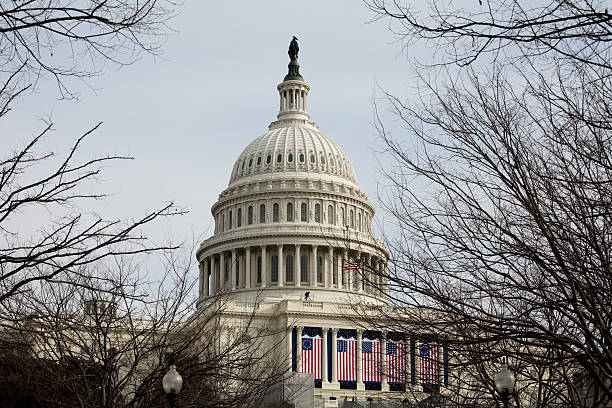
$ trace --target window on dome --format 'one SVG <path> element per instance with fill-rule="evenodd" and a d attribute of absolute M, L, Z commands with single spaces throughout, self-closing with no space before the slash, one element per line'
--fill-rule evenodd
<path fill-rule="evenodd" d="M 261 204 L 260 207 L 259 218 L 259 222 L 261 223 L 265 223 L 265 204 Z"/>
<path fill-rule="evenodd" d="M 229 280 L 229 262 L 226 261 L 225 263 L 224 280 L 227 281 Z"/>
<path fill-rule="evenodd" d="M 287 157 L 288 162 L 291 163 L 293 162 L 293 154 L 291 153 L 289 153 Z"/>
<path fill-rule="evenodd" d="M 310 161 L 311 163 L 315 163 L 315 158 L 314 154 L 311 154 L 310 157 Z"/>
<path fill-rule="evenodd" d="M 346 224 L 345 211 L 345 210 L 342 206 L 341 211 L 341 217 L 340 221 L 343 228 L 347 226 Z"/>
<path fill-rule="evenodd" d="M 289 222 L 293 222 L 294 220 L 294 214 L 293 207 L 293 203 L 288 203 L 287 206 L 287 221 Z"/>
<path fill-rule="evenodd" d="M 282 154 L 278 154 L 277 157 L 277 163 L 281 163 L 282 161 Z"/>
<path fill-rule="evenodd" d="M 362 225 L 361 220 L 361 212 L 358 213 L 357 222 L 357 228 L 360 232 L 361 230 Z"/>
<path fill-rule="evenodd" d="M 237 217 L 236 224 L 237 222 L 237 227 L 241 227 L 242 223 L 242 210 L 240 207 L 237 211 Z"/>
<path fill-rule="evenodd" d="M 257 166 L 260 166 L 261 164 L 262 157 L 260 155 L 257 159 Z"/>
<path fill-rule="evenodd" d="M 262 260 L 261 256 L 258 256 L 257 259 L 257 275 L 256 279 L 258 284 L 261 284 L 262 278 Z"/>
<path fill-rule="evenodd" d="M 238 259 L 235 265 L 236 274 L 235 277 L 235 282 L 234 282 L 236 287 L 239 287 L 240 268 L 240 263 Z"/>
<path fill-rule="evenodd" d="M 287 256 L 286 254 L 285 265 L 285 277 L 287 282 L 293 282 L 294 270 L 294 260 L 293 255 L 289 254 Z"/>
<path fill-rule="evenodd" d="M 276 255 L 272 255 L 271 260 L 271 282 L 277 283 L 278 281 L 278 256 Z"/>
<path fill-rule="evenodd" d="M 266 164 L 270 164 L 272 159 L 271 155 L 268 155 L 266 158 Z"/>
<path fill-rule="evenodd" d="M 301 221 L 303 222 L 307 222 L 308 220 L 307 204 L 306 203 L 302 203 L 301 206 Z"/>
<path fill-rule="evenodd" d="M 325 165 L 326 161 L 325 162 L 325 157 L 323 156 L 321 156 L 320 160 L 321 164 Z"/>
<path fill-rule="evenodd" d="M 247 212 L 247 221 L 248 225 L 254 224 L 253 223 L 253 207 L 251 206 L 249 206 Z"/>
<path fill-rule="evenodd" d="M 221 216 L 221 227 L 222 233 L 225 229 L 225 216 L 224 212 Z"/>
<path fill-rule="evenodd" d="M 253 159 L 251 158 L 250 157 L 248 167 L 251 168 L 252 166 Z"/>
<path fill-rule="evenodd" d="M 304 163 L 305 159 L 305 157 L 303 153 L 300 153 L 299 156 L 299 161 L 302 163 Z"/>
<path fill-rule="evenodd" d="M 232 223 L 233 219 L 232 215 L 232 211 L 230 209 L 229 214 L 229 226 L 228 226 L 230 230 L 232 227 Z"/>
<path fill-rule="evenodd" d="M 301 282 L 309 282 L 308 260 L 308 255 L 301 255 L 300 260 L 300 278 Z"/>
<path fill-rule="evenodd" d="M 354 229 L 355 225 L 354 212 L 353 210 L 350 210 L 350 228 Z"/>
<path fill-rule="evenodd" d="M 335 162 L 333 158 L 334 157 L 330 157 L 330 164 L 331 166 L 335 166 Z"/>
<path fill-rule="evenodd" d="M 321 207 L 319 203 L 315 204 L 315 222 L 321 222 Z"/>
<path fill-rule="evenodd" d="M 243 160 L 241 168 L 241 170 L 244 170 L 246 161 Z"/>
<path fill-rule="evenodd" d="M 323 257 L 319 256 L 317 258 L 317 281 L 318 283 L 322 283 L 323 282 L 323 278 L 322 269 L 323 271 L 322 264 L 322 258 Z"/>
<path fill-rule="evenodd" d="M 280 216 L 279 205 L 278 203 L 274 203 L 273 206 L 273 222 L 279 222 L 280 220 Z"/>
<path fill-rule="evenodd" d="M 338 168 L 341 169 L 342 169 L 342 163 L 340 159 L 338 159 Z"/>
<path fill-rule="evenodd" d="M 332 205 L 329 205 L 328 208 L 328 215 L 327 213 L 328 223 L 330 224 L 334 224 L 334 210 Z"/>

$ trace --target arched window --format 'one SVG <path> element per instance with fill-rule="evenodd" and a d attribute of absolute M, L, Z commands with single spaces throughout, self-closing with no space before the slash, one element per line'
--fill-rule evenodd
<path fill-rule="evenodd" d="M 320 160 L 321 164 L 325 165 L 326 162 L 325 157 L 326 156 L 321 155 Z"/>
<path fill-rule="evenodd" d="M 227 281 L 229 280 L 229 262 L 226 261 L 224 266 L 225 266 L 224 276 L 224 280 Z"/>
<path fill-rule="evenodd" d="M 251 206 L 249 206 L 247 212 L 247 221 L 248 225 L 254 224 L 253 223 L 253 207 Z"/>
<path fill-rule="evenodd" d="M 261 256 L 258 256 L 257 259 L 257 282 L 259 285 L 262 281 L 262 260 Z"/>
<path fill-rule="evenodd" d="M 291 153 L 289 153 L 287 157 L 288 162 L 291 163 L 293 162 L 293 154 Z"/>
<path fill-rule="evenodd" d="M 315 204 L 315 222 L 321 222 L 321 207 L 319 203 Z"/>
<path fill-rule="evenodd" d="M 230 210 L 229 213 L 229 229 L 233 228 L 232 227 L 233 217 L 232 210 Z"/>
<path fill-rule="evenodd" d="M 323 257 L 319 256 L 317 258 L 317 281 L 318 283 L 322 283 L 323 282 L 323 278 L 322 271 L 323 270 L 322 265 L 322 258 Z"/>
<path fill-rule="evenodd" d="M 250 168 L 252 167 L 253 159 L 251 158 L 250 157 L 248 167 Z"/>
<path fill-rule="evenodd" d="M 308 255 L 301 255 L 300 260 L 300 278 L 301 282 L 309 282 L 308 260 Z"/>
<path fill-rule="evenodd" d="M 287 206 L 287 221 L 289 222 L 293 222 L 294 220 L 294 216 L 293 203 L 288 203 Z"/>
<path fill-rule="evenodd" d="M 301 221 L 303 222 L 307 222 L 308 220 L 308 216 L 307 205 L 306 203 L 302 203 L 301 206 Z"/>
<path fill-rule="evenodd" d="M 225 229 L 225 216 L 224 212 L 221 216 L 221 227 L 222 233 Z"/>
<path fill-rule="evenodd" d="M 277 283 L 278 281 L 278 265 L 278 256 L 276 255 L 272 255 L 271 260 L 271 282 L 273 282 Z"/>
<path fill-rule="evenodd" d="M 265 223 L 266 216 L 265 215 L 266 211 L 265 210 L 265 204 L 261 204 L 260 207 L 259 218 L 259 222 L 261 223 Z"/>
<path fill-rule="evenodd" d="M 346 221 L 345 215 L 345 211 L 344 207 L 341 207 L 341 220 L 340 220 L 342 228 L 345 228 L 347 226 Z"/>
<path fill-rule="evenodd" d="M 278 154 L 277 157 L 277 163 L 281 163 L 282 161 L 282 154 Z"/>
<path fill-rule="evenodd" d="M 355 223 L 354 216 L 354 212 L 351 208 L 350 213 L 350 228 L 354 229 Z"/>
<path fill-rule="evenodd" d="M 294 260 L 293 255 L 289 254 L 287 256 L 286 254 L 285 265 L 286 281 L 289 282 L 293 282 L 294 276 Z"/>
<path fill-rule="evenodd" d="M 328 223 L 330 224 L 334 224 L 334 210 L 332 205 L 329 205 L 328 208 L 328 215 L 327 213 Z"/>
<path fill-rule="evenodd" d="M 300 163 L 304 163 L 305 159 L 305 157 L 303 153 L 300 153 L 299 155 L 299 159 Z"/>
<path fill-rule="evenodd" d="M 316 155 L 312 154 L 310 156 L 310 161 L 313 165 L 315 162 L 315 156 Z"/>
<path fill-rule="evenodd" d="M 280 220 L 279 208 L 279 204 L 278 203 L 274 203 L 273 206 L 273 222 L 279 222 Z"/>
<path fill-rule="evenodd" d="M 258 156 L 257 161 L 257 166 L 260 166 L 261 165 L 262 157 L 260 156 Z"/>
<path fill-rule="evenodd" d="M 237 227 L 240 227 L 242 224 L 242 210 L 240 207 L 237 211 Z"/>
<path fill-rule="evenodd" d="M 361 223 L 362 219 L 361 212 L 358 213 L 357 224 L 357 228 L 360 232 L 362 229 L 361 229 L 362 227 L 362 221 Z"/>

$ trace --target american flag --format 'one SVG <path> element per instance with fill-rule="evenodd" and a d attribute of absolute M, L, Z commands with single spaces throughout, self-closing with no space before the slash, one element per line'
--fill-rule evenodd
<path fill-rule="evenodd" d="M 337 377 L 338 381 L 356 381 L 356 348 L 357 343 L 356 338 L 352 337 L 347 339 L 337 339 Z"/>
<path fill-rule="evenodd" d="M 301 372 L 314 374 L 314 379 L 321 379 L 321 359 L 322 337 L 316 330 L 308 330 L 311 328 L 305 328 L 302 335 L 301 360 Z"/>
<path fill-rule="evenodd" d="M 419 349 L 420 362 L 419 366 L 420 372 L 419 380 L 420 384 L 436 385 L 439 384 L 439 345 L 432 343 L 421 343 Z"/>
<path fill-rule="evenodd" d="M 343 268 L 345 270 L 356 270 L 360 268 L 360 261 L 356 261 L 352 262 L 345 261 Z"/>
<path fill-rule="evenodd" d="M 387 383 L 404 383 L 406 378 L 406 344 L 402 341 L 397 341 L 389 340 L 386 346 L 387 368 L 388 376 Z"/>
<path fill-rule="evenodd" d="M 371 340 L 366 338 L 362 343 L 362 365 L 363 381 L 380 382 L 381 380 L 381 343 L 379 339 Z"/>

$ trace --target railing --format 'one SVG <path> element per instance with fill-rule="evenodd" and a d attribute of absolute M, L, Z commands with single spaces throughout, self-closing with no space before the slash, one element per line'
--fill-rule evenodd
<path fill-rule="evenodd" d="M 257 309 L 259 308 L 259 304 L 258 302 L 248 301 L 234 301 L 234 305 L 239 308 Z"/>
<path fill-rule="evenodd" d="M 323 308 L 323 302 L 317 302 L 307 301 L 303 301 L 302 303 L 304 308 L 318 309 L 322 310 Z"/>

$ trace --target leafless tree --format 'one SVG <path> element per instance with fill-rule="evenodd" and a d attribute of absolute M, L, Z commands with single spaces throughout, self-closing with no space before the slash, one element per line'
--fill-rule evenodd
<path fill-rule="evenodd" d="M 520 382 L 516 402 L 544 406 L 586 406 L 612 400 L 612 302 L 612 247 L 611 66 L 610 61 L 611 17 L 603 2 L 591 1 L 548 1 L 526 6 L 517 1 L 491 1 L 481 5 L 432 2 L 424 9 L 382 1 L 367 2 L 378 18 L 388 18 L 391 29 L 407 44 L 422 40 L 435 42 L 441 67 L 429 64 L 440 76 L 420 72 L 421 90 L 419 101 L 406 101 L 384 90 L 384 99 L 391 115 L 400 121 L 404 133 L 398 137 L 377 104 L 377 126 L 390 162 L 383 170 L 387 183 L 380 196 L 395 225 L 387 229 L 387 244 L 391 252 L 388 293 L 394 303 L 408 307 L 403 319 L 395 320 L 395 326 L 418 327 L 421 335 L 449 342 L 458 371 L 469 372 L 482 396 L 491 395 L 478 403 L 484 404 L 494 397 L 492 378 L 500 358 L 506 355 Z M 470 395 L 466 383 L 456 395 Z M 581 392 L 586 383 L 590 392 Z"/>
<path fill-rule="evenodd" d="M 58 150 L 47 152 L 42 141 L 52 135 L 53 123 L 47 123 L 34 137 L 26 136 L 12 145 L 6 141 L 0 163 L 0 303 L 7 301 L 37 281 L 69 282 L 86 265 L 111 255 L 132 254 L 167 248 L 153 244 L 142 236 L 142 227 L 161 217 L 183 213 L 169 203 L 134 220 L 106 219 L 100 215 L 82 211 L 88 200 L 102 199 L 106 195 L 92 188 L 92 183 L 100 177 L 103 167 L 115 161 L 131 158 L 118 155 L 83 157 L 82 146 L 99 129 L 100 123 L 77 137 L 64 155 L 57 155 Z M 135 61 L 143 52 L 157 54 L 162 37 L 167 33 L 166 23 L 174 13 L 174 3 L 165 1 L 79 1 L 67 0 L 35 1 L 0 1 L 0 73 L 4 74 L 0 91 L 0 121 L 27 91 L 35 89 L 37 84 L 50 76 L 56 80 L 61 96 L 75 96 L 66 80 L 73 78 L 85 79 L 102 72 L 105 63 L 128 64 Z M 28 232 L 32 219 L 41 214 L 41 225 Z"/>
<path fill-rule="evenodd" d="M 64 284 L 43 282 L 27 296 L 22 296 L 15 315 L 28 314 L 28 319 L 4 320 L 1 328 L 2 361 L 9 361 L 0 371 L 0 383 L 6 384 L 2 404 L 7 407 L 20 406 L 29 401 L 33 406 L 82 407 L 112 407 L 167 406 L 166 398 L 161 388 L 161 380 L 170 363 L 175 363 L 184 379 L 184 387 L 178 397 L 181 407 L 239 407 L 257 406 L 284 368 L 283 360 L 276 355 L 274 328 L 253 324 L 254 310 L 246 311 L 239 317 L 233 316 L 231 326 L 221 317 L 233 304 L 222 294 L 196 312 L 193 290 L 198 284 L 191 266 L 192 252 L 179 259 L 174 251 L 168 251 L 166 261 L 166 272 L 162 280 L 152 280 L 131 257 L 115 257 L 112 263 L 95 263 L 101 269 L 82 274 L 81 279 Z M 19 359 L 28 363 L 24 366 L 18 363 Z"/>

